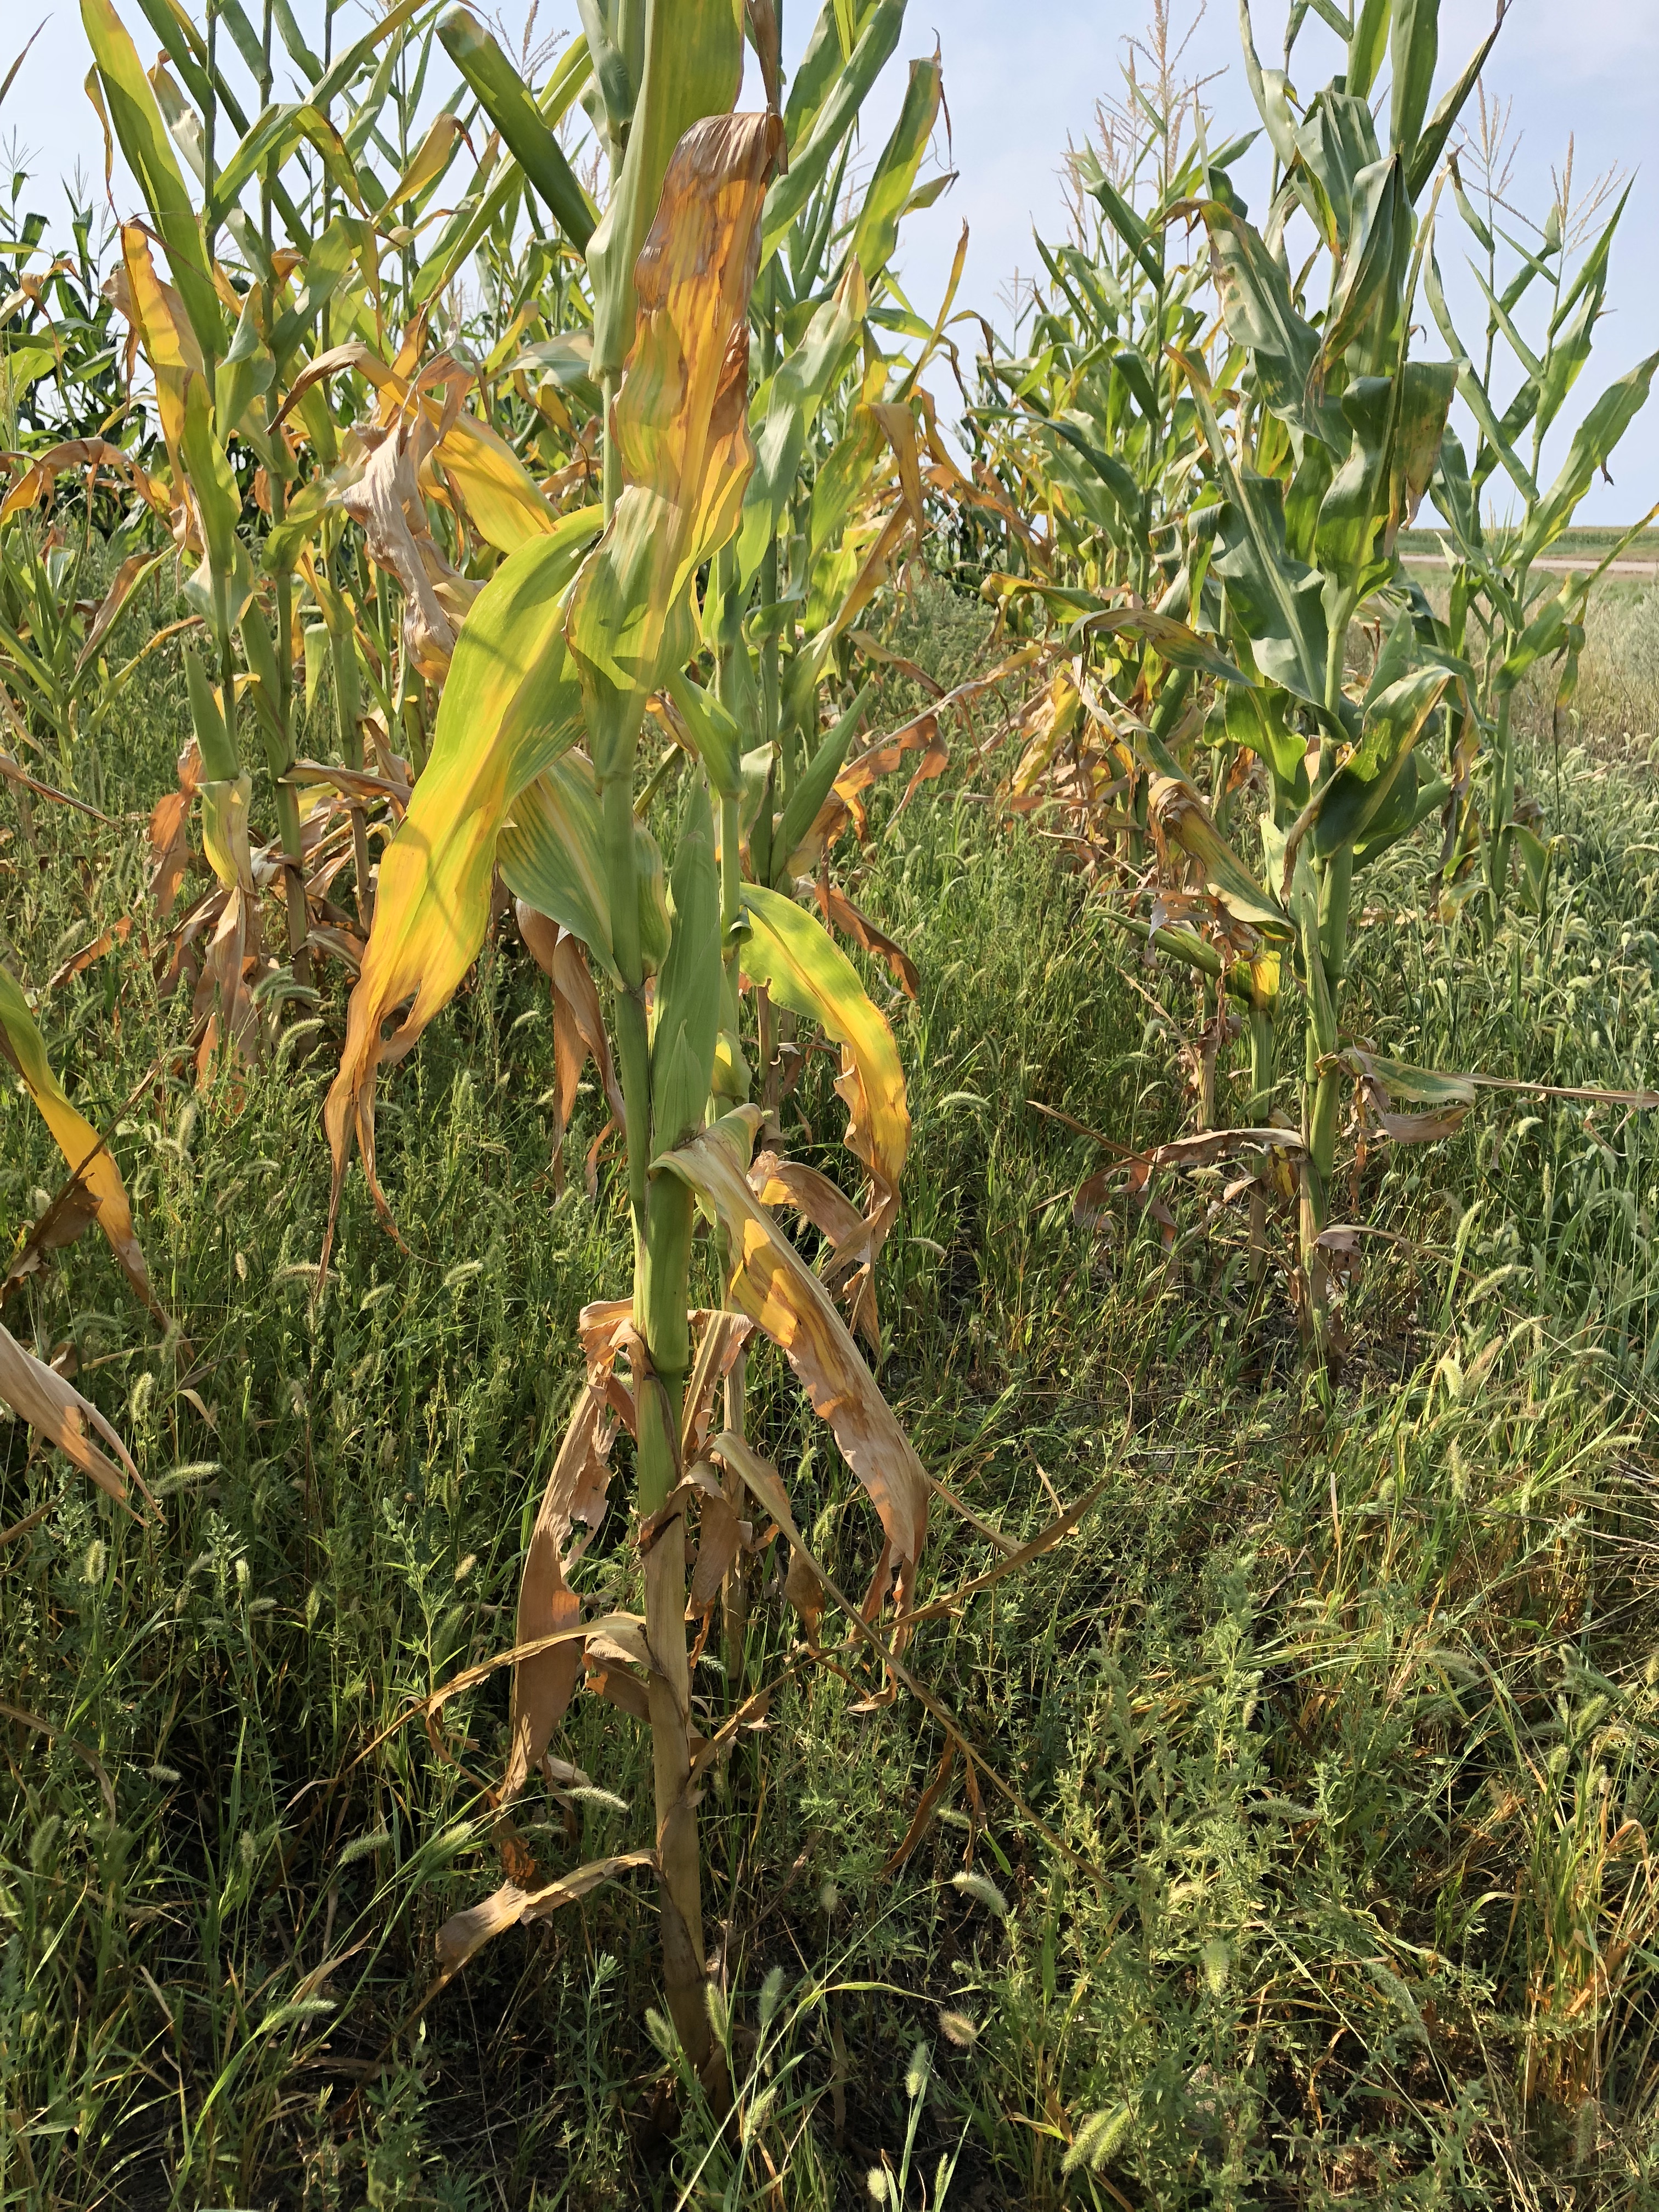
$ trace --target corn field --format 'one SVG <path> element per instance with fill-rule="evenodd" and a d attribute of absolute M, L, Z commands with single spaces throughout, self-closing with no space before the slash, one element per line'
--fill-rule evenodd
<path fill-rule="evenodd" d="M 0 221 L 0 1045 L 12 1067 L 0 1349 L 0 2208 L 1185 2205 L 1645 2205 L 1659 2187 L 1654 1207 L 1659 995 L 1652 598 L 1628 582 L 1659 510 L 1598 535 L 1577 517 L 1649 398 L 1659 354 L 1609 376 L 1599 325 L 1637 258 L 1617 173 L 1519 209 L 1501 5 L 1473 53 L 1452 54 L 1437 0 L 1292 0 L 1285 26 L 1155 12 L 1063 166 L 1068 223 L 1022 292 L 971 301 L 966 226 L 939 297 L 914 297 L 906 247 L 955 183 L 944 40 L 897 1 L 708 0 L 586 0 L 553 25 L 425 0 L 79 0 L 105 173 L 52 231 L 19 155 Z M 1229 137 L 1213 103 L 1228 66 L 1256 118 Z"/>

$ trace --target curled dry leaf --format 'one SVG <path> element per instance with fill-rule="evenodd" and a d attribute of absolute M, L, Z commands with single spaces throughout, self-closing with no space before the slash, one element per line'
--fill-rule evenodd
<path fill-rule="evenodd" d="M 197 740 L 192 736 L 178 757 L 178 788 L 159 799 L 149 818 L 149 838 L 152 867 L 149 890 L 162 918 L 169 915 L 191 860 L 189 828 L 191 803 L 202 780 L 202 761 Z"/>
<path fill-rule="evenodd" d="M 149 1498 L 130 1454 L 106 1419 L 60 1375 L 30 1355 L 3 1327 L 0 1327 L 0 1397 L 14 1412 L 58 1449 L 112 1498 L 125 1504 L 129 1480 Z M 94 1433 L 108 1444 L 112 1458 L 91 1440 Z"/>
<path fill-rule="evenodd" d="M 403 634 L 410 658 L 423 676 L 440 684 L 447 673 L 458 632 L 480 586 L 468 582 L 453 568 L 432 536 L 419 482 L 419 465 L 428 448 L 438 440 L 424 412 L 384 432 L 372 451 L 361 477 L 341 495 L 341 507 L 362 527 L 371 558 L 396 576 L 404 594 Z"/>
<path fill-rule="evenodd" d="M 0 504 L 0 527 L 17 514 L 49 499 L 58 475 L 71 470 L 106 468 L 128 479 L 151 510 L 166 521 L 172 511 L 167 495 L 127 452 L 100 437 L 66 441 L 33 458 Z"/>
<path fill-rule="evenodd" d="M 118 944 L 125 944 L 131 934 L 132 917 L 127 915 L 100 933 L 88 944 L 65 960 L 49 979 L 45 988 L 45 995 L 55 994 L 65 982 L 85 971 L 107 955 Z"/>
<path fill-rule="evenodd" d="M 760 1109 L 746 1106 L 660 1158 L 658 1169 L 678 1175 L 717 1216 L 733 1261 L 728 1297 L 780 1345 L 878 1513 L 886 1539 L 866 1602 L 873 1610 L 893 1581 L 898 1609 L 906 1610 L 926 1534 L 930 1486 L 912 1445 L 878 1389 L 828 1294 L 750 1189 L 745 1175 Z"/>
<path fill-rule="evenodd" d="M 564 1574 L 604 1518 L 611 1474 L 610 1455 L 617 1423 L 606 1399 L 605 1380 L 589 1370 L 548 1480 L 526 1556 L 518 1602 L 515 1642 L 521 1646 L 561 1632 L 580 1620 L 580 1601 Z M 580 1665 L 580 1646 L 574 1642 L 558 1645 L 519 1662 L 513 1675 L 508 1757 L 501 1790 L 503 1802 L 516 1795 L 543 1754 L 574 1692 Z M 578 1522 L 585 1533 L 572 1544 L 572 1532 Z"/>
<path fill-rule="evenodd" d="M 544 1754 L 573 1696 L 584 1655 L 590 1662 L 646 1662 L 646 1647 L 632 1628 L 612 1619 L 586 1639 L 571 1634 L 580 1617 L 580 1601 L 565 1577 L 605 1519 L 611 1471 L 611 1455 L 619 1420 L 633 1433 L 637 1425 L 633 1397 L 615 1368 L 635 1345 L 631 1300 L 599 1302 L 583 1309 L 578 1323 L 586 1372 L 541 1502 L 524 1564 L 516 1620 L 515 1649 L 561 1639 L 516 1662 L 512 1683 L 509 1753 L 501 1787 L 502 1802 L 517 1795 Z M 753 1326 L 738 1314 L 702 1311 L 694 1316 L 702 1334 L 684 1408 L 686 1457 L 695 1458 L 706 1437 L 713 1395 Z"/>
<path fill-rule="evenodd" d="M 554 1009 L 556 1079 L 553 1151 L 555 1188 L 562 1189 L 564 1178 L 562 1149 L 583 1070 L 591 1058 L 597 1067 L 611 1114 L 619 1126 L 625 1119 L 625 1108 L 614 1068 L 596 988 L 579 939 L 520 898 L 514 902 L 520 938 L 551 982 Z"/>
<path fill-rule="evenodd" d="M 21 1077 L 64 1156 L 73 1178 L 83 1187 L 95 1207 L 96 1218 L 132 1288 L 149 1308 L 166 1322 L 152 1291 L 144 1255 L 136 1235 L 129 1198 L 118 1168 L 104 1139 L 71 1103 L 51 1066 L 44 1043 L 22 993 L 9 971 L 0 966 L 0 1050 Z"/>
<path fill-rule="evenodd" d="M 752 1333 L 754 1323 L 747 1316 L 725 1310 L 704 1310 L 694 1314 L 693 1320 L 700 1333 L 695 1360 L 684 1395 L 680 1439 L 682 1464 L 690 1465 L 701 1455 L 707 1443 L 715 1391 L 730 1372 Z"/>
<path fill-rule="evenodd" d="M 816 1646 L 824 1607 L 826 1580 L 801 1536 L 781 1478 L 775 1468 L 739 1436 L 725 1431 L 715 1439 L 712 1449 L 770 1516 L 789 1546 L 789 1562 L 784 1593 L 800 1615 L 810 1643 Z"/>
<path fill-rule="evenodd" d="M 511 1925 L 545 1917 L 626 1871 L 657 1865 L 653 1850 L 638 1850 L 588 1863 L 539 1890 L 527 1892 L 509 1882 L 482 1902 L 451 1917 L 440 1928 L 434 1942 L 445 1980 L 453 1975 L 492 1938 Z"/>
<path fill-rule="evenodd" d="M 839 889 L 821 875 L 815 880 L 815 894 L 826 922 L 860 946 L 862 951 L 884 961 L 906 996 L 914 1002 L 919 998 L 919 978 L 913 962 L 901 946 L 858 909 Z"/>

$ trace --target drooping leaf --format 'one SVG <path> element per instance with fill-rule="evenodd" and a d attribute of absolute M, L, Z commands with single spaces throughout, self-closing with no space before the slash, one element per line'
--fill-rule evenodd
<path fill-rule="evenodd" d="M 760 1204 L 747 1182 L 746 1169 L 761 1112 L 753 1107 L 738 1109 L 659 1160 L 659 1168 L 679 1176 L 718 1216 L 733 1265 L 728 1298 L 778 1343 L 876 1507 L 887 1538 L 867 1603 L 878 1603 L 892 1577 L 896 1609 L 906 1610 L 926 1534 L 930 1486 L 913 1448 L 881 1395 L 823 1286 Z"/>
<path fill-rule="evenodd" d="M 147 1306 L 158 1312 L 144 1257 L 135 1231 L 130 1200 L 119 1170 L 104 1139 L 71 1103 L 50 1064 L 46 1047 L 21 991 L 8 969 L 0 964 L 0 1049 L 18 1073 L 58 1146 L 72 1176 L 78 1178 L 95 1204 L 97 1220 L 131 1285 Z"/>
<path fill-rule="evenodd" d="M 0 1399 L 65 1455 L 112 1498 L 125 1503 L 129 1480 L 144 1489 L 135 1465 L 122 1441 L 102 1413 L 58 1374 L 27 1352 L 3 1327 L 0 1327 Z M 91 1440 L 95 1434 L 110 1447 L 107 1454 Z"/>
<path fill-rule="evenodd" d="M 325 1118 L 334 1159 L 334 1210 L 354 1133 L 374 1190 L 373 1089 L 379 1061 L 402 1057 L 453 994 L 478 951 L 486 926 L 498 833 L 511 803 L 580 735 L 580 688 L 562 639 L 568 588 L 591 534 L 591 522 L 579 514 L 550 537 L 533 541 L 505 560 L 477 599 L 460 636 L 442 696 L 431 754 L 403 823 L 381 862 L 374 925 L 361 976 L 352 995 L 340 1071 L 329 1093 Z M 390 1044 L 381 1036 L 382 1024 L 411 992 L 415 1000 Z"/>
<path fill-rule="evenodd" d="M 621 982 L 614 964 L 603 831 L 598 786 L 590 762 L 574 750 L 550 763 L 514 799 L 501 833 L 495 855 L 503 879 L 515 896 L 571 933 L 613 982 Z"/>

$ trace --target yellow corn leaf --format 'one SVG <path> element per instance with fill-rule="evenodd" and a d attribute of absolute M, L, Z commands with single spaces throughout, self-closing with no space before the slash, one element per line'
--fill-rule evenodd
<path fill-rule="evenodd" d="M 397 426 L 416 410 L 427 428 L 421 449 L 440 461 L 480 535 L 497 550 L 507 555 L 537 537 L 550 535 L 564 518 L 556 514 L 512 448 L 489 425 L 411 386 L 412 363 L 388 364 L 368 345 L 351 340 L 318 356 L 293 382 L 282 410 L 284 416 L 315 384 L 343 370 L 355 370 L 380 393 L 382 427 Z M 471 374 L 452 365 L 447 380 L 463 389 Z M 422 371 L 422 383 L 432 379 L 449 358 L 445 355 Z"/>
<path fill-rule="evenodd" d="M 496 550 L 507 554 L 536 538 L 551 535 L 562 518 L 557 515 L 516 454 L 497 432 L 480 419 L 464 412 L 457 416 L 434 450 L 479 534 Z"/>
<path fill-rule="evenodd" d="M 745 1176 L 761 1109 L 745 1106 L 657 1159 L 656 1170 L 678 1175 L 718 1218 L 732 1264 L 727 1298 L 779 1344 L 878 1513 L 886 1540 L 866 1606 L 878 1604 L 892 1578 L 896 1607 L 907 1609 L 926 1534 L 930 1486 L 912 1445 L 878 1389 L 823 1286 L 757 1199 Z"/>
<path fill-rule="evenodd" d="M 582 511 L 507 558 L 481 592 L 461 633 L 440 706 L 431 755 L 413 793 L 407 815 L 381 862 L 374 923 L 362 973 L 352 995 L 340 1071 L 329 1093 L 325 1117 L 335 1164 L 329 1239 L 354 1130 L 377 1202 L 385 1209 L 374 1174 L 373 1090 L 379 1061 L 404 1056 L 454 991 L 479 949 L 487 925 L 498 834 L 514 799 L 580 734 L 580 691 L 562 636 L 567 588 L 592 533 L 593 516 Z M 383 1041 L 381 1026 L 411 993 L 415 999 L 392 1041 Z"/>
<path fill-rule="evenodd" d="M 456 142 L 462 134 L 459 118 L 447 110 L 434 117 L 414 155 L 390 192 L 376 219 L 382 222 L 405 203 L 416 199 L 428 185 L 441 175 L 449 164 Z"/>
<path fill-rule="evenodd" d="M 97 1219 L 131 1284 L 147 1306 L 158 1312 L 144 1257 L 135 1232 L 130 1201 L 118 1165 L 101 1136 L 72 1104 L 52 1068 L 44 1043 L 22 993 L 9 972 L 0 965 L 0 1048 L 16 1069 L 70 1167 L 96 1203 Z"/>
<path fill-rule="evenodd" d="M 143 1490 L 136 1467 L 121 1440 L 104 1416 L 60 1376 L 24 1350 L 6 1329 L 0 1326 L 0 1400 L 53 1444 L 114 1500 L 125 1502 L 129 1479 Z M 106 1442 L 116 1457 L 112 1460 L 90 1439 L 94 1431 Z"/>
<path fill-rule="evenodd" d="M 775 1000 L 817 1024 L 842 1048 L 842 1072 L 835 1086 L 849 1110 L 846 1145 L 870 1171 L 872 1191 L 860 1272 L 848 1290 L 854 1321 L 874 1347 L 879 1346 L 872 1268 L 898 1211 L 898 1182 L 908 1147 L 910 1129 L 902 1069 L 890 1025 L 866 994 L 853 965 L 815 917 L 781 894 L 745 883 L 740 894 L 750 928 L 740 946 L 741 966 L 752 981 L 765 984 Z"/>
<path fill-rule="evenodd" d="M 186 378 L 204 376 L 203 358 L 178 296 L 157 275 L 143 228 L 131 222 L 120 228 L 125 290 L 119 303 L 133 327 L 155 380 L 158 413 L 173 477 L 176 498 L 182 501 L 187 479 L 182 453 L 185 419 Z"/>
<path fill-rule="evenodd" d="M 573 591 L 568 636 L 582 672 L 593 761 L 602 783 L 624 770 L 631 758 L 647 696 L 657 686 L 665 636 L 700 564 L 735 531 L 755 453 L 748 423 L 749 304 L 758 256 L 760 211 L 781 126 L 772 115 L 708 117 L 684 134 L 668 166 L 659 207 L 635 270 L 637 336 L 612 420 L 626 485 L 600 547 Z"/>

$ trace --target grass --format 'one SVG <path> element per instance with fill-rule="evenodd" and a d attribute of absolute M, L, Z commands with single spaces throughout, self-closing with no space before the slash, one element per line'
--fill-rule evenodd
<path fill-rule="evenodd" d="M 1366 1263 L 1345 1297 L 1351 1362 L 1334 1394 L 1304 1382 L 1278 1273 L 1255 1299 L 1220 1176 L 1182 1187 L 1172 1249 L 1134 1212 L 1079 1224 L 1069 1201 L 1099 1154 L 1027 1100 L 1137 1146 L 1184 1126 L 1173 1037 L 1195 1012 L 1178 970 L 1130 956 L 1101 903 L 959 768 L 874 835 L 853 891 L 917 962 L 921 1004 L 893 1003 L 916 1129 L 903 1218 L 884 1260 L 884 1378 L 929 1469 L 1017 1540 L 1103 1479 L 1104 1492 L 1073 1538 L 918 1632 L 912 1662 L 1073 1858 L 956 1770 L 902 1869 L 889 1869 L 945 1744 L 908 1696 L 871 1709 L 855 1650 L 786 1684 L 704 1802 L 709 1899 L 744 2125 L 719 2133 L 657 2036 L 652 1899 L 623 1884 L 493 1945 L 435 1996 L 433 1931 L 498 1879 L 485 1794 L 505 1741 L 505 1675 L 414 1723 L 410 1704 L 509 1643 L 519 1559 L 574 1382 L 576 1312 L 628 1279 L 619 1191 L 553 1193 L 545 1106 L 553 1049 L 544 987 L 508 933 L 489 945 L 468 989 L 384 1088 L 380 1161 L 404 1244 L 384 1235 L 354 1172 L 327 1296 L 309 1302 L 328 1189 L 317 1110 L 343 1021 L 340 977 L 265 1072 L 198 1090 L 171 1072 L 186 1018 L 157 1000 L 140 933 L 46 1000 L 41 1022 L 72 1092 L 115 1136 L 172 1334 L 148 1323 L 93 1237 L 59 1255 L 8 1305 L 9 1326 L 44 1353 L 67 1343 L 163 1504 L 141 1529 L 11 1426 L 0 1443 L 0 2208 L 833 2206 L 869 2203 L 872 2168 L 909 2205 L 1645 2206 L 1659 2187 L 1653 1772 L 1659 1705 L 1652 1399 L 1656 1130 L 1622 1111 L 1495 1097 L 1445 1146 L 1370 1155 L 1350 1192 Z M 1546 914 L 1513 913 L 1490 945 L 1425 919 L 1425 846 L 1395 853 L 1365 882 L 1353 1028 L 1402 1057 L 1562 1084 L 1651 1082 L 1659 1039 L 1659 806 L 1651 771 L 1654 598 L 1608 600 L 1559 757 L 1541 716 L 1526 769 L 1559 841 Z M 11 963 L 33 988 L 108 922 L 144 910 L 140 833 L 52 817 L 44 869 L 7 843 L 0 906 Z M 629 1721 L 579 1699 L 556 1746 L 605 1796 L 526 1798 L 520 1827 L 546 1874 L 647 1838 L 648 1755 Z M 873 1518 L 777 1367 L 757 1358 L 754 1420 L 842 1588 L 873 1563 Z M 106 805 L 137 812 L 165 787 L 185 722 L 180 687 L 158 665 L 105 762 Z M 980 649 L 979 610 L 931 586 L 898 644 L 949 678 Z M 55 1180 L 45 1133 L 15 1097 L 0 1139 L 0 1191 L 15 1225 Z M 921 1594 L 945 1595 L 995 1563 L 985 1538 L 939 1508 Z M 842 1176 L 841 1110 L 814 1059 L 791 1143 Z M 792 1649 L 792 1617 L 769 1587 L 750 1621 L 747 1677 L 770 1680 Z M 582 1565 L 584 1587 L 625 1599 L 636 1573 L 619 1510 Z M 718 1713 L 735 1690 L 706 1657 L 694 1687 Z M 568 1142 L 573 1167 L 598 1127 L 588 1100 Z"/>

